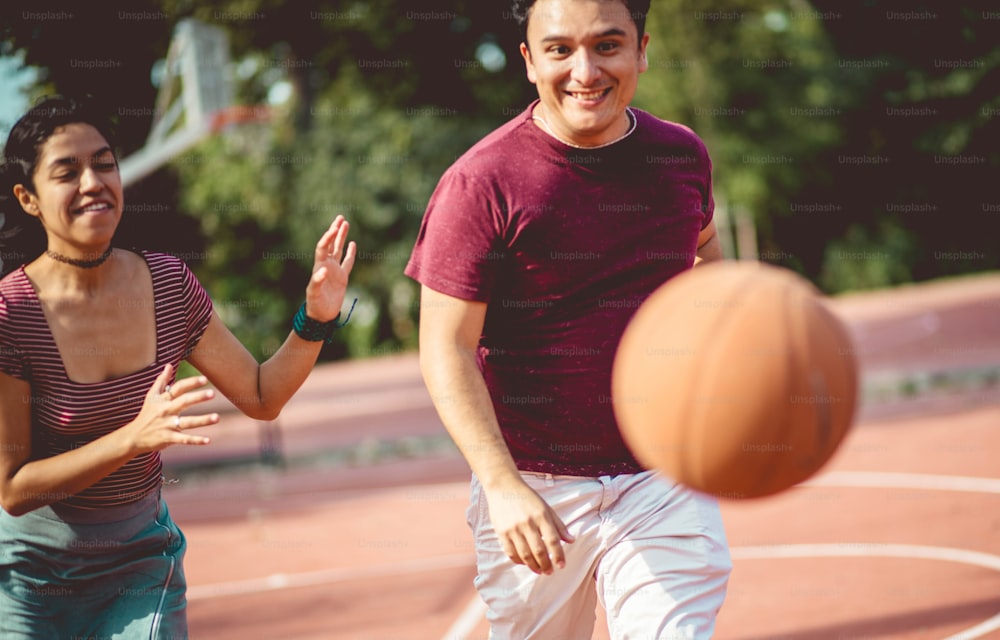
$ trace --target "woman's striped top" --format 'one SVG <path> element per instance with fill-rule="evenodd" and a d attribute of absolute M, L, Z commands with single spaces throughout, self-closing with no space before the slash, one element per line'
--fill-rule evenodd
<path fill-rule="evenodd" d="M 205 331 L 213 312 L 211 300 L 201 285 L 182 261 L 170 255 L 144 252 L 143 256 L 151 272 L 157 337 L 156 361 L 134 373 L 98 383 L 77 383 L 68 378 L 56 344 L 34 289 L 21 267 L 0 280 L 0 371 L 29 383 L 31 411 L 32 460 L 51 457 L 84 445 L 130 422 L 140 411 L 146 394 L 165 365 L 169 363 L 175 366 L 191 352 Z M 98 508 L 122 505 L 140 500 L 158 488 L 161 481 L 161 464 L 159 452 L 149 452 L 136 457 L 114 472 L 82 492 L 71 496 L 58 496 L 56 500 L 82 508 Z"/>

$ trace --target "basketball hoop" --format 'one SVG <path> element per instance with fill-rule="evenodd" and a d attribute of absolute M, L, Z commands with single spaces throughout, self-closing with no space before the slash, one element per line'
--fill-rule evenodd
<path fill-rule="evenodd" d="M 235 125 L 269 122 L 273 115 L 272 107 L 265 105 L 234 105 L 215 111 L 211 116 L 211 122 L 210 126 L 212 133 L 218 133 Z"/>
<path fill-rule="evenodd" d="M 123 186 L 130 186 L 206 138 L 237 125 L 268 121 L 272 116 L 271 108 L 261 105 L 250 106 L 233 105 L 232 73 L 230 68 L 229 43 L 226 30 L 188 18 L 177 23 L 166 57 L 165 72 L 157 97 L 154 121 L 144 146 L 119 162 Z"/>

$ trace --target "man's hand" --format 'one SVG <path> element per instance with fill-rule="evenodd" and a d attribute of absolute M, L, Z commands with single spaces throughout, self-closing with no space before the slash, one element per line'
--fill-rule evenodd
<path fill-rule="evenodd" d="M 505 553 L 516 564 L 523 564 L 537 574 L 548 574 L 565 566 L 565 556 L 562 546 L 562 542 L 571 543 L 575 540 L 553 509 L 533 490 L 521 480 L 517 484 L 512 484 L 490 491 L 485 490 L 492 524 Z"/>

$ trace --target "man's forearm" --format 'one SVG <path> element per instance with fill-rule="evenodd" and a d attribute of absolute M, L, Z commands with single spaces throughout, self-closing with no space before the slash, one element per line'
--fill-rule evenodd
<path fill-rule="evenodd" d="M 712 235 L 705 243 L 697 248 L 694 266 L 704 263 L 722 260 L 724 259 L 720 240 L 717 233 Z"/>
<path fill-rule="evenodd" d="M 475 353 L 450 350 L 421 350 L 420 362 L 422 374 L 439 417 L 458 448 L 484 487 L 488 489 L 503 483 L 505 479 L 519 478 L 517 469 L 500 429 L 488 390 L 476 362 Z"/>

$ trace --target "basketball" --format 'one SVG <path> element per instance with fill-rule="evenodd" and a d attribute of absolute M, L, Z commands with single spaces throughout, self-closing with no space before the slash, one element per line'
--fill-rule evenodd
<path fill-rule="evenodd" d="M 753 262 L 723 261 L 698 266 L 667 281 L 642 303 L 626 328 L 616 352 L 612 374 L 612 404 L 623 439 L 640 463 L 696 490 L 722 498 L 741 499 L 774 495 L 811 477 L 832 457 L 852 425 L 857 401 L 858 371 L 850 334 L 809 281 L 787 269 Z"/>

